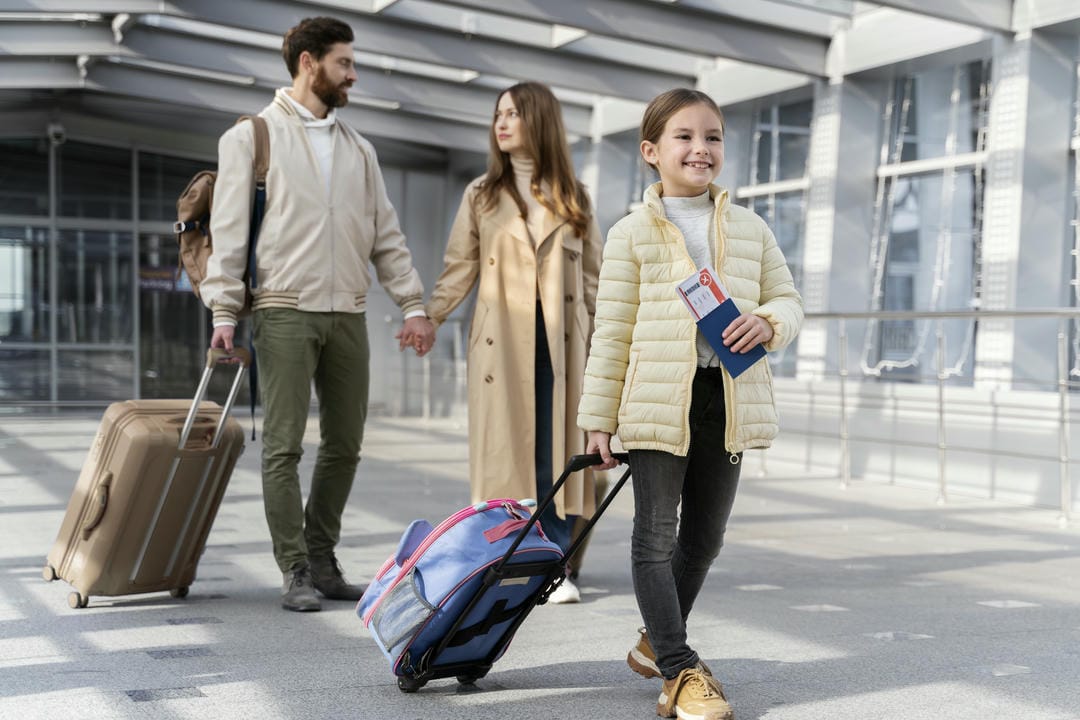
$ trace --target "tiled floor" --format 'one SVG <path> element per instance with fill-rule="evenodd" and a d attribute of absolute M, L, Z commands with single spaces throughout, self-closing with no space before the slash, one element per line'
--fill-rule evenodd
<path fill-rule="evenodd" d="M 189 598 L 177 601 L 166 594 L 93 599 L 86 610 L 69 609 L 65 582 L 44 583 L 40 572 L 97 423 L 85 414 L 52 417 L 0 416 L 0 718 L 27 718 L 636 718 L 654 718 L 657 684 L 632 675 L 623 662 L 639 621 L 629 576 L 630 493 L 620 496 L 596 531 L 582 579 L 582 605 L 541 607 L 528 619 L 504 658 L 474 689 L 438 680 L 414 695 L 400 694 L 383 658 L 347 603 L 326 603 L 323 613 L 287 614 L 277 607 L 279 576 L 271 558 L 261 503 L 257 442 L 248 446 L 229 488 Z M 724 683 L 740 720 L 988 719 L 1073 720 L 1080 718 L 1080 530 L 1059 528 L 1054 510 L 1024 508 L 954 497 L 941 508 L 930 491 L 855 482 L 842 490 L 835 478 L 813 477 L 770 460 L 766 478 L 749 459 L 726 544 L 691 618 L 689 638 Z M 339 554 L 351 578 L 364 581 L 394 548 L 403 528 L 417 516 L 436 521 L 468 502 L 465 430 L 460 422 L 374 419 L 369 428 Z M 317 436 L 312 433 L 302 465 L 309 470 Z"/>

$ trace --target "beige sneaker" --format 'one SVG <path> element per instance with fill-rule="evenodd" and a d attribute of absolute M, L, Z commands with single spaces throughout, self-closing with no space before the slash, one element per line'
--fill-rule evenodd
<path fill-rule="evenodd" d="M 647 636 L 647 629 L 642 627 L 638 629 L 639 637 L 636 644 L 627 655 L 627 664 L 633 671 L 646 678 L 662 678 L 662 674 L 656 663 L 656 657 Z M 696 668 L 711 677 L 712 673 L 706 664 L 700 660 Z"/>
<path fill-rule="evenodd" d="M 679 718 L 679 720 L 734 720 L 733 710 L 727 701 L 720 684 L 715 678 L 702 672 L 698 667 L 684 669 L 675 679 L 664 681 L 657 705 L 657 715 L 666 718 Z"/>

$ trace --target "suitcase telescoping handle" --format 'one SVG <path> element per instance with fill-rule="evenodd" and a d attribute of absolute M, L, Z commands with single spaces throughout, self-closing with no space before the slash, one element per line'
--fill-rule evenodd
<path fill-rule="evenodd" d="M 211 377 L 216 366 L 227 360 L 229 364 L 240 363 L 227 398 L 222 408 L 220 417 L 216 426 L 211 447 L 217 448 L 221 438 L 221 434 L 240 389 L 245 370 L 249 368 L 251 363 L 250 353 L 242 347 L 236 347 L 231 352 L 221 348 L 209 348 L 207 355 L 207 361 L 191 407 L 180 435 L 179 448 L 184 449 L 194 424 L 200 403 L 205 399 Z"/>
<path fill-rule="evenodd" d="M 600 464 L 604 461 L 599 453 L 572 456 L 568 462 L 566 467 L 549 492 L 539 503 L 526 525 L 521 528 L 512 544 L 504 554 L 494 569 L 497 574 L 510 559 L 520 544 L 539 520 L 540 515 L 554 502 L 554 498 L 571 474 Z M 562 563 L 564 568 L 586 539 L 593 528 L 630 476 L 629 454 L 624 452 L 616 452 L 611 455 L 625 465 L 626 469 L 619 480 L 597 508 L 577 538 L 565 552 Z"/>

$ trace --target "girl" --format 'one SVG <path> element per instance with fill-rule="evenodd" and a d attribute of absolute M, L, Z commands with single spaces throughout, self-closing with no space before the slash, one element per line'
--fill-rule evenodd
<path fill-rule="evenodd" d="M 438 327 L 479 283 L 478 296 L 470 330 L 468 361 L 470 476 L 473 502 L 501 497 L 544 497 L 569 457 L 584 452 L 586 435 L 575 425 L 573 412 L 579 401 L 596 296 L 602 241 L 585 188 L 574 176 L 559 103 L 546 85 L 529 82 L 512 86 L 499 95 L 490 132 L 490 150 L 487 173 L 467 186 L 445 253 L 445 265 L 425 310 Z M 541 519 L 543 530 L 565 550 L 570 546 L 573 516 L 592 515 L 595 503 L 592 471 L 573 475 Z M 578 602 L 579 592 L 569 577 L 550 598 L 550 602 Z"/>
<path fill-rule="evenodd" d="M 734 716 L 720 685 L 687 642 L 686 621 L 711 564 L 719 552 L 736 491 L 743 449 L 768 446 L 778 431 L 768 361 L 759 361 L 735 379 L 722 367 L 713 348 L 699 333 L 675 287 L 710 263 L 742 314 L 723 331 L 723 343 L 735 352 L 746 352 L 760 344 L 767 350 L 781 349 L 795 338 L 803 318 L 802 303 L 780 249 L 765 222 L 751 211 L 730 203 L 728 192 L 712 184 L 723 164 L 724 116 L 709 96 L 696 90 L 678 89 L 660 95 L 649 104 L 642 120 L 640 152 L 661 179 L 645 191 L 644 206 L 621 220 L 609 231 L 600 274 L 595 329 L 577 422 L 589 435 L 588 452 L 599 452 L 607 469 L 617 464 L 610 452 L 610 437 L 617 431 L 632 468 L 635 510 L 631 549 L 634 590 L 645 625 L 626 660 L 638 674 L 664 679 L 656 711 L 661 717 L 728 719 Z"/>

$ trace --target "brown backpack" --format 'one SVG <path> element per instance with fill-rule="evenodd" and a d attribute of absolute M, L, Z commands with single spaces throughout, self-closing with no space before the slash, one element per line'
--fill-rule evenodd
<path fill-rule="evenodd" d="M 218 174 L 212 170 L 203 170 L 194 175 L 176 202 L 178 221 L 173 225 L 179 246 L 178 279 L 182 271 L 186 273 L 193 292 L 201 299 L 200 286 L 206 276 L 207 262 L 213 251 L 210 224 L 214 187 Z M 260 116 L 245 116 L 238 118 L 237 123 L 249 120 L 253 123 L 255 135 L 255 151 L 253 162 L 255 181 L 253 205 L 248 247 L 248 265 L 244 280 L 246 289 L 244 305 L 238 316 L 248 315 L 251 310 L 251 288 L 256 286 L 254 264 L 256 240 L 265 205 L 265 183 L 270 158 L 269 135 L 265 119 Z"/>

